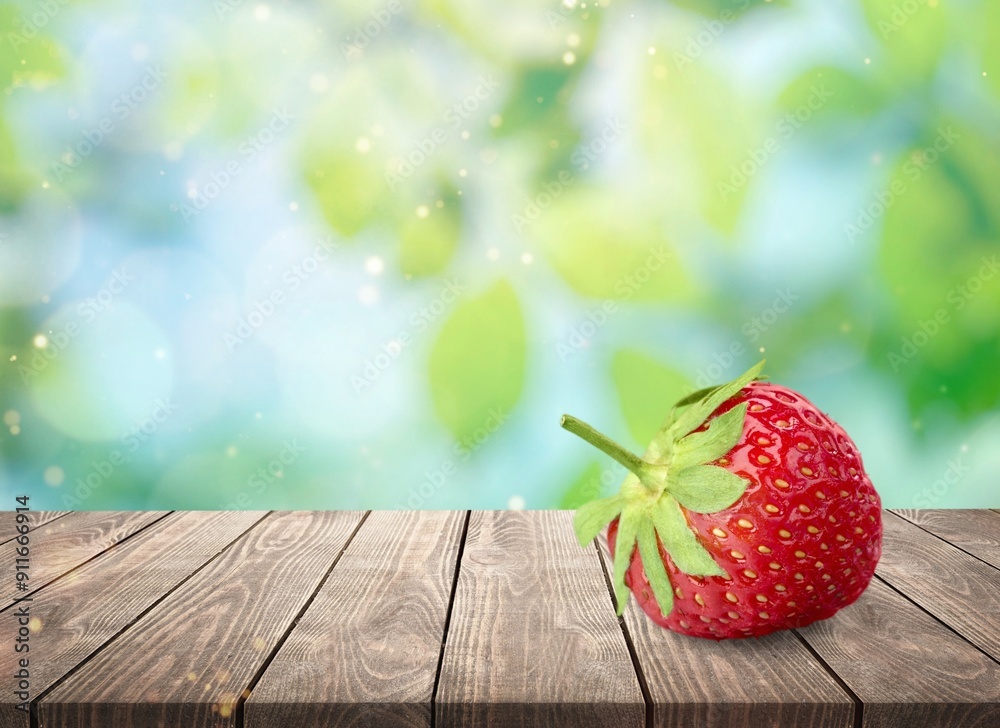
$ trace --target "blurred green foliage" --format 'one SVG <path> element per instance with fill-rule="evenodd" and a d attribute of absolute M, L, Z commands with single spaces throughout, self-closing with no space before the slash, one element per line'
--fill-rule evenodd
<path fill-rule="evenodd" d="M 3 493 L 30 491 L 51 507 L 368 507 L 419 499 L 424 507 L 573 507 L 614 485 L 608 468 L 558 431 L 557 416 L 568 408 L 641 451 L 675 400 L 698 385 L 731 378 L 764 355 L 772 378 L 800 388 L 853 432 L 887 505 L 999 505 L 994 441 L 1000 431 L 1000 137 L 1000 5 L 929 0 L 865 0 L 836 4 L 742 0 L 517 0 L 502 4 L 449 0 L 245 4 L 56 4 L 54 13 L 27 2 L 0 3 L 0 465 Z M 956 457 L 969 459 L 971 474 L 939 493 L 935 484 Z M 132 271 L 137 280 L 119 292 L 108 289 L 114 270 Z M 150 421 L 165 396 L 178 401 L 176 416 Z M 162 64 L 163 86 L 141 89 L 142 74 Z M 267 121 L 283 109 L 293 121 L 276 132 Z M 102 472 L 123 447 L 128 457 Z"/>

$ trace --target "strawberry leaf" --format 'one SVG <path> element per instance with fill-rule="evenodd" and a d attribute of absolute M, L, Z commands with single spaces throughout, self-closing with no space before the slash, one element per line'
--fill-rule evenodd
<path fill-rule="evenodd" d="M 689 434 L 678 442 L 674 452 L 674 458 L 671 465 L 677 472 L 693 466 L 712 462 L 725 455 L 736 446 L 742 434 L 748 404 L 744 402 L 725 413 L 711 420 L 706 430 Z"/>
<path fill-rule="evenodd" d="M 684 436 L 696 429 L 723 403 L 738 393 L 748 384 L 756 379 L 761 372 L 765 363 L 763 360 L 733 381 L 718 387 L 704 398 L 693 404 L 676 418 L 675 422 L 669 427 L 676 436 Z"/>
<path fill-rule="evenodd" d="M 574 516 L 574 528 L 580 544 L 585 547 L 599 534 L 601 530 L 620 514 L 625 504 L 625 499 L 620 494 L 586 503 L 577 509 Z"/>
<path fill-rule="evenodd" d="M 718 565 L 693 532 L 677 500 L 670 495 L 666 495 L 657 502 L 652 512 L 655 528 L 666 550 L 679 570 L 694 576 L 727 576 L 726 572 Z"/>
<path fill-rule="evenodd" d="M 638 545 L 644 571 L 663 616 L 669 615 L 673 608 L 673 588 L 663 562 L 656 534 L 652 522 L 646 517 L 642 522 L 638 534 Z"/>
<path fill-rule="evenodd" d="M 748 481 L 723 468 L 709 465 L 700 465 L 671 473 L 668 482 L 667 489 L 685 509 L 701 513 L 714 513 L 730 507 L 742 496 L 749 484 Z"/>
<path fill-rule="evenodd" d="M 622 511 L 615 545 L 614 568 L 614 585 L 618 616 L 622 615 L 628 595 L 628 588 L 625 584 L 625 575 L 628 569 L 636 544 L 638 532 L 643 515 L 641 509 L 634 507 L 629 507 Z"/>

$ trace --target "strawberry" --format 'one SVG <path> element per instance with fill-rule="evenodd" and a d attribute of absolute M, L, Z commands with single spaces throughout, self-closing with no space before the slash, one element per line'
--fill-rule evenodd
<path fill-rule="evenodd" d="M 845 431 L 800 394 L 782 386 L 758 380 L 763 362 L 732 382 L 695 393 L 677 403 L 641 460 L 576 418 L 563 417 L 563 426 L 615 458 L 630 470 L 617 495 L 586 504 L 577 511 L 574 523 L 581 545 L 588 546 L 606 524 L 614 565 L 614 585 L 620 615 L 630 589 L 647 615 L 663 627 L 682 634 L 713 639 L 759 636 L 825 619 L 856 600 L 870 582 L 881 553 L 882 531 L 880 498 L 865 473 L 858 450 Z"/>

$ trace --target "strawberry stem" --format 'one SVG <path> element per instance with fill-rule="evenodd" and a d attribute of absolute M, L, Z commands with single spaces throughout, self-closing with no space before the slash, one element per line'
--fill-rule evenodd
<path fill-rule="evenodd" d="M 656 471 L 663 469 L 663 466 L 654 466 L 648 463 L 586 423 L 570 415 L 564 415 L 560 423 L 563 428 L 581 438 L 617 461 L 633 473 L 648 490 L 656 494 L 662 493 L 663 488 L 663 476 Z"/>

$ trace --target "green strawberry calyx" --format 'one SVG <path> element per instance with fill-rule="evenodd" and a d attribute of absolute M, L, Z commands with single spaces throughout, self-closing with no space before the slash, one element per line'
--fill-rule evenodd
<path fill-rule="evenodd" d="M 658 540 L 680 571 L 693 576 L 729 577 L 698 540 L 681 508 L 700 513 L 714 513 L 730 507 L 741 498 L 750 482 L 711 463 L 723 457 L 740 442 L 748 405 L 743 403 L 708 421 L 716 409 L 761 375 L 764 361 L 727 384 L 700 390 L 677 402 L 641 459 L 574 416 L 563 416 L 561 425 L 621 463 L 629 470 L 618 494 L 584 504 L 575 513 L 574 528 L 581 545 L 585 547 L 615 518 L 619 519 L 612 575 L 618 612 L 621 616 L 629 593 L 624 579 L 636 546 L 654 595 L 664 617 L 673 610 L 673 588 L 659 551 Z M 705 430 L 696 431 L 707 422 Z"/>

